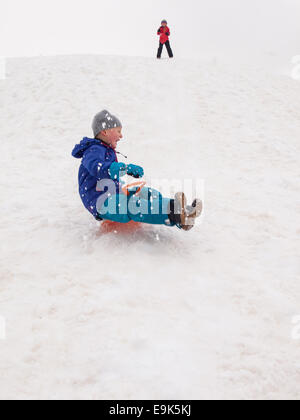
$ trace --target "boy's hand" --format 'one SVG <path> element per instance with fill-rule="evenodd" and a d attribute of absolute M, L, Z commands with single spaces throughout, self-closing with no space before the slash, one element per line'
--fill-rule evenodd
<path fill-rule="evenodd" d="M 144 176 L 144 171 L 142 167 L 132 164 L 128 165 L 128 166 L 124 163 L 113 162 L 108 171 L 110 176 L 112 180 L 119 180 L 119 178 L 124 176 L 127 172 L 127 174 L 136 178 L 140 178 Z"/>
<path fill-rule="evenodd" d="M 112 180 L 120 180 L 118 179 L 126 174 L 126 164 L 124 163 L 113 162 L 108 171 L 109 174 Z"/>
<path fill-rule="evenodd" d="M 127 168 L 127 174 L 136 178 L 142 178 L 144 175 L 144 171 L 142 167 L 133 164 L 129 164 Z"/>

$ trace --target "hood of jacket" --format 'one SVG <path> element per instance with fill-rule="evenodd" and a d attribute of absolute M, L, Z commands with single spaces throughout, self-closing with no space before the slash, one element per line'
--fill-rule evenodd
<path fill-rule="evenodd" d="M 72 156 L 75 158 L 80 159 L 82 158 L 87 149 L 94 145 L 100 145 L 102 144 L 100 140 L 96 139 L 93 139 L 86 137 L 79 143 L 81 144 L 76 144 L 72 152 Z"/>

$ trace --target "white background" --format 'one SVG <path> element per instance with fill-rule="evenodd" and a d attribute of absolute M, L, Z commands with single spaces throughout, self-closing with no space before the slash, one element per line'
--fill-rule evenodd
<path fill-rule="evenodd" d="M 266 55 L 271 59 L 286 63 L 293 56 L 299 53 L 300 27 L 299 23 L 300 7 L 300 0 L 188 0 L 154 0 L 150 2 L 142 0 L 112 0 L 108 1 L 98 0 L 73 1 L 69 0 L 29 0 L 25 2 L 20 0 L 1 0 L 1 35 L 2 43 L 0 55 L 15 56 L 70 54 L 99 54 L 151 56 L 155 53 L 157 40 L 156 31 L 162 18 L 168 19 L 172 34 L 173 49 L 178 57 L 199 57 L 210 54 L 237 55 L 245 57 Z"/>

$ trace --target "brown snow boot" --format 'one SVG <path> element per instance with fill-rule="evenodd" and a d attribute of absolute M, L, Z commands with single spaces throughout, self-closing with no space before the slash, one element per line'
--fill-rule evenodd
<path fill-rule="evenodd" d="M 187 206 L 187 200 L 185 194 L 182 192 L 180 192 L 175 195 L 175 201 L 174 206 L 175 208 L 175 212 L 179 217 L 180 222 L 178 224 L 180 228 L 186 231 L 190 230 L 194 227 L 196 218 L 202 214 L 203 206 L 202 200 L 195 199 L 191 206 Z"/>

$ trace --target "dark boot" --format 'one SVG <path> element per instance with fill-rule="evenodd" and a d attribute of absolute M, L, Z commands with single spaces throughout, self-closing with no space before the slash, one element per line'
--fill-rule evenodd
<path fill-rule="evenodd" d="M 170 58 L 173 58 L 173 53 L 171 48 L 170 43 L 168 40 L 165 44 Z"/>
<path fill-rule="evenodd" d="M 181 215 L 176 213 L 175 208 L 175 200 L 173 199 L 170 200 L 169 218 L 169 219 L 172 225 L 177 225 L 178 227 L 181 223 Z M 177 203 L 176 206 L 177 208 Z"/>
<path fill-rule="evenodd" d="M 161 43 L 159 43 L 159 47 L 157 55 L 157 58 L 160 59 L 162 54 L 163 46 L 163 44 Z"/>

